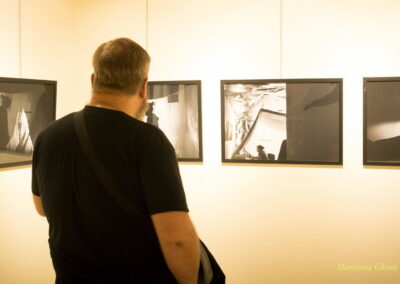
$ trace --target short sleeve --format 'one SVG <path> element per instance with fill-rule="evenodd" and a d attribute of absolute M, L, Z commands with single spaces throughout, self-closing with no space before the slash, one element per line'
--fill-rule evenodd
<path fill-rule="evenodd" d="M 32 166 L 32 186 L 31 184 L 32 190 L 32 194 L 37 195 L 35 196 L 40 196 L 40 194 L 38 186 L 36 179 L 35 172 Z"/>
<path fill-rule="evenodd" d="M 34 150 L 32 158 L 32 163 L 31 182 L 31 186 L 32 194 L 37 195 L 35 196 L 40 196 L 39 186 L 38 185 L 37 180 L 36 171 L 38 156 L 38 150 L 39 140 L 40 136 L 39 136 L 35 143 Z"/>
<path fill-rule="evenodd" d="M 139 170 L 141 186 L 147 207 L 150 214 L 173 211 L 189 211 L 187 205 L 186 199 L 182 183 L 175 152 L 172 146 L 164 134 L 158 129 L 150 127 L 150 131 L 146 135 L 140 148 L 140 159 Z"/>

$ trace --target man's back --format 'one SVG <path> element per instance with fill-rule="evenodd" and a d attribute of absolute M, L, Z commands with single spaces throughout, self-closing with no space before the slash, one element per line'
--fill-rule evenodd
<path fill-rule="evenodd" d="M 120 195 L 132 204 L 132 216 L 128 216 L 97 180 L 83 154 L 73 126 L 72 115 L 67 116 L 55 122 L 39 136 L 35 149 L 33 167 L 33 193 L 41 197 L 43 207 L 49 222 L 49 243 L 54 266 L 60 283 L 176 283 L 164 260 L 150 215 L 162 212 L 175 211 L 188 211 L 184 194 L 172 146 L 159 129 L 135 119 L 121 112 L 97 107 L 86 107 L 84 113 L 89 135 L 98 158 L 103 162 L 107 171 L 117 182 Z"/>

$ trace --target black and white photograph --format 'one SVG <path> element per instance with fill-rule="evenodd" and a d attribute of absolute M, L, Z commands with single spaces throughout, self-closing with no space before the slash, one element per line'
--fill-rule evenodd
<path fill-rule="evenodd" d="M 222 162 L 256 163 L 284 163 L 307 164 L 342 164 L 342 79 L 278 79 L 276 80 L 221 80 L 221 96 Z"/>
<path fill-rule="evenodd" d="M 400 77 L 387 77 L 385 78 L 364 78 L 364 165 L 400 165 Z"/>
<path fill-rule="evenodd" d="M 148 98 L 149 108 L 144 118 L 145 122 L 149 123 L 161 129 L 174 147 L 178 161 L 187 161 L 198 162 L 202 161 L 202 136 L 201 113 L 201 81 L 154 81 L 148 83 Z"/>
<path fill-rule="evenodd" d="M 0 78 L 0 167 L 9 167 L 30 164 L 36 139 L 41 131 L 50 123 L 55 120 L 56 88 L 56 81 L 50 81 L 34 80 L 26 79 Z"/>

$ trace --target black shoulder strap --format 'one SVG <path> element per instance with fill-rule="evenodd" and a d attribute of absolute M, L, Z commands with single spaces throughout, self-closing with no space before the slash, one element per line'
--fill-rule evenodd
<path fill-rule="evenodd" d="M 112 177 L 106 170 L 102 163 L 97 157 L 95 153 L 88 134 L 87 129 L 85 124 L 83 110 L 78 112 L 74 113 L 73 118 L 74 126 L 83 152 L 94 174 L 105 189 L 118 205 L 127 213 L 132 217 L 132 213 L 130 207 L 132 206 L 123 198 L 117 194 L 118 190 L 118 185 Z"/>

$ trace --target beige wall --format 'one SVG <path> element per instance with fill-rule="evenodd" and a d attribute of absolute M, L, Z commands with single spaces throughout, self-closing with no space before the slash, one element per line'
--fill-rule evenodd
<path fill-rule="evenodd" d="M 19 35 L 20 37 L 19 28 L 18 14 L 19 8 L 18 1 L 12 0 L 0 0 L 0 25 L 1 29 L 0 36 L 0 51 L 0 76 L 5 77 L 14 77 L 19 75 Z"/>
<path fill-rule="evenodd" d="M 117 0 L 113 1 L 75 0 L 40 0 L 40 6 L 37 1 L 21 0 L 21 22 L 17 1 L 0 0 L 0 21 L 10 23 L 1 26 L 0 76 L 18 76 L 58 80 L 59 85 L 58 116 L 80 108 L 89 98 L 90 57 L 97 44 L 118 36 L 132 37 L 148 49 L 152 57 L 150 80 L 170 80 L 201 79 L 203 86 L 203 133 L 204 161 L 202 165 L 184 164 L 180 166 L 191 212 L 199 233 L 214 253 L 228 275 L 228 283 L 308 283 L 400 283 L 400 233 L 398 218 L 400 214 L 399 169 L 363 168 L 362 163 L 362 76 L 400 76 L 400 40 L 396 37 L 399 24 L 400 2 L 393 0 L 370 1 L 294 0 L 277 0 L 201 0 Z M 281 73 L 283 78 L 344 77 L 344 167 L 220 165 L 220 104 L 219 79 L 246 79 L 279 78 Z M 30 168 L 0 173 L 0 283 L 51 283 L 54 276 L 50 266 L 46 241 L 47 223 L 33 212 L 30 196 Z M 398 265 L 398 271 L 337 271 L 338 263 L 372 265 L 382 263 Z M 19 41 L 19 23 L 21 23 L 21 41 Z"/>
<path fill-rule="evenodd" d="M 106 0 L 73 0 L 74 4 L 73 21 L 73 44 L 75 48 L 74 61 L 77 64 L 74 69 L 74 76 L 75 90 L 76 94 L 72 95 L 78 109 L 89 100 L 91 87 L 90 80 L 90 76 L 92 71 L 91 64 L 91 58 L 94 51 L 100 44 L 111 39 L 119 37 L 128 37 L 133 39 L 145 47 L 146 41 L 146 0 L 118 0 L 114 1 Z"/>
<path fill-rule="evenodd" d="M 54 80 L 58 80 L 58 100 L 57 111 L 58 115 L 70 109 L 72 72 L 72 64 L 69 59 L 71 54 L 71 29 L 72 7 L 68 0 L 59 0 L 55 1 L 47 0 L 0 0 L 0 77 L 18 77 Z M 35 214 L 30 191 L 30 167 L 9 171 L 0 171 L 0 283 L 14 283 L 18 284 L 33 283 L 54 283 L 54 275 L 48 251 L 47 236 L 48 226 L 46 220 Z"/>

